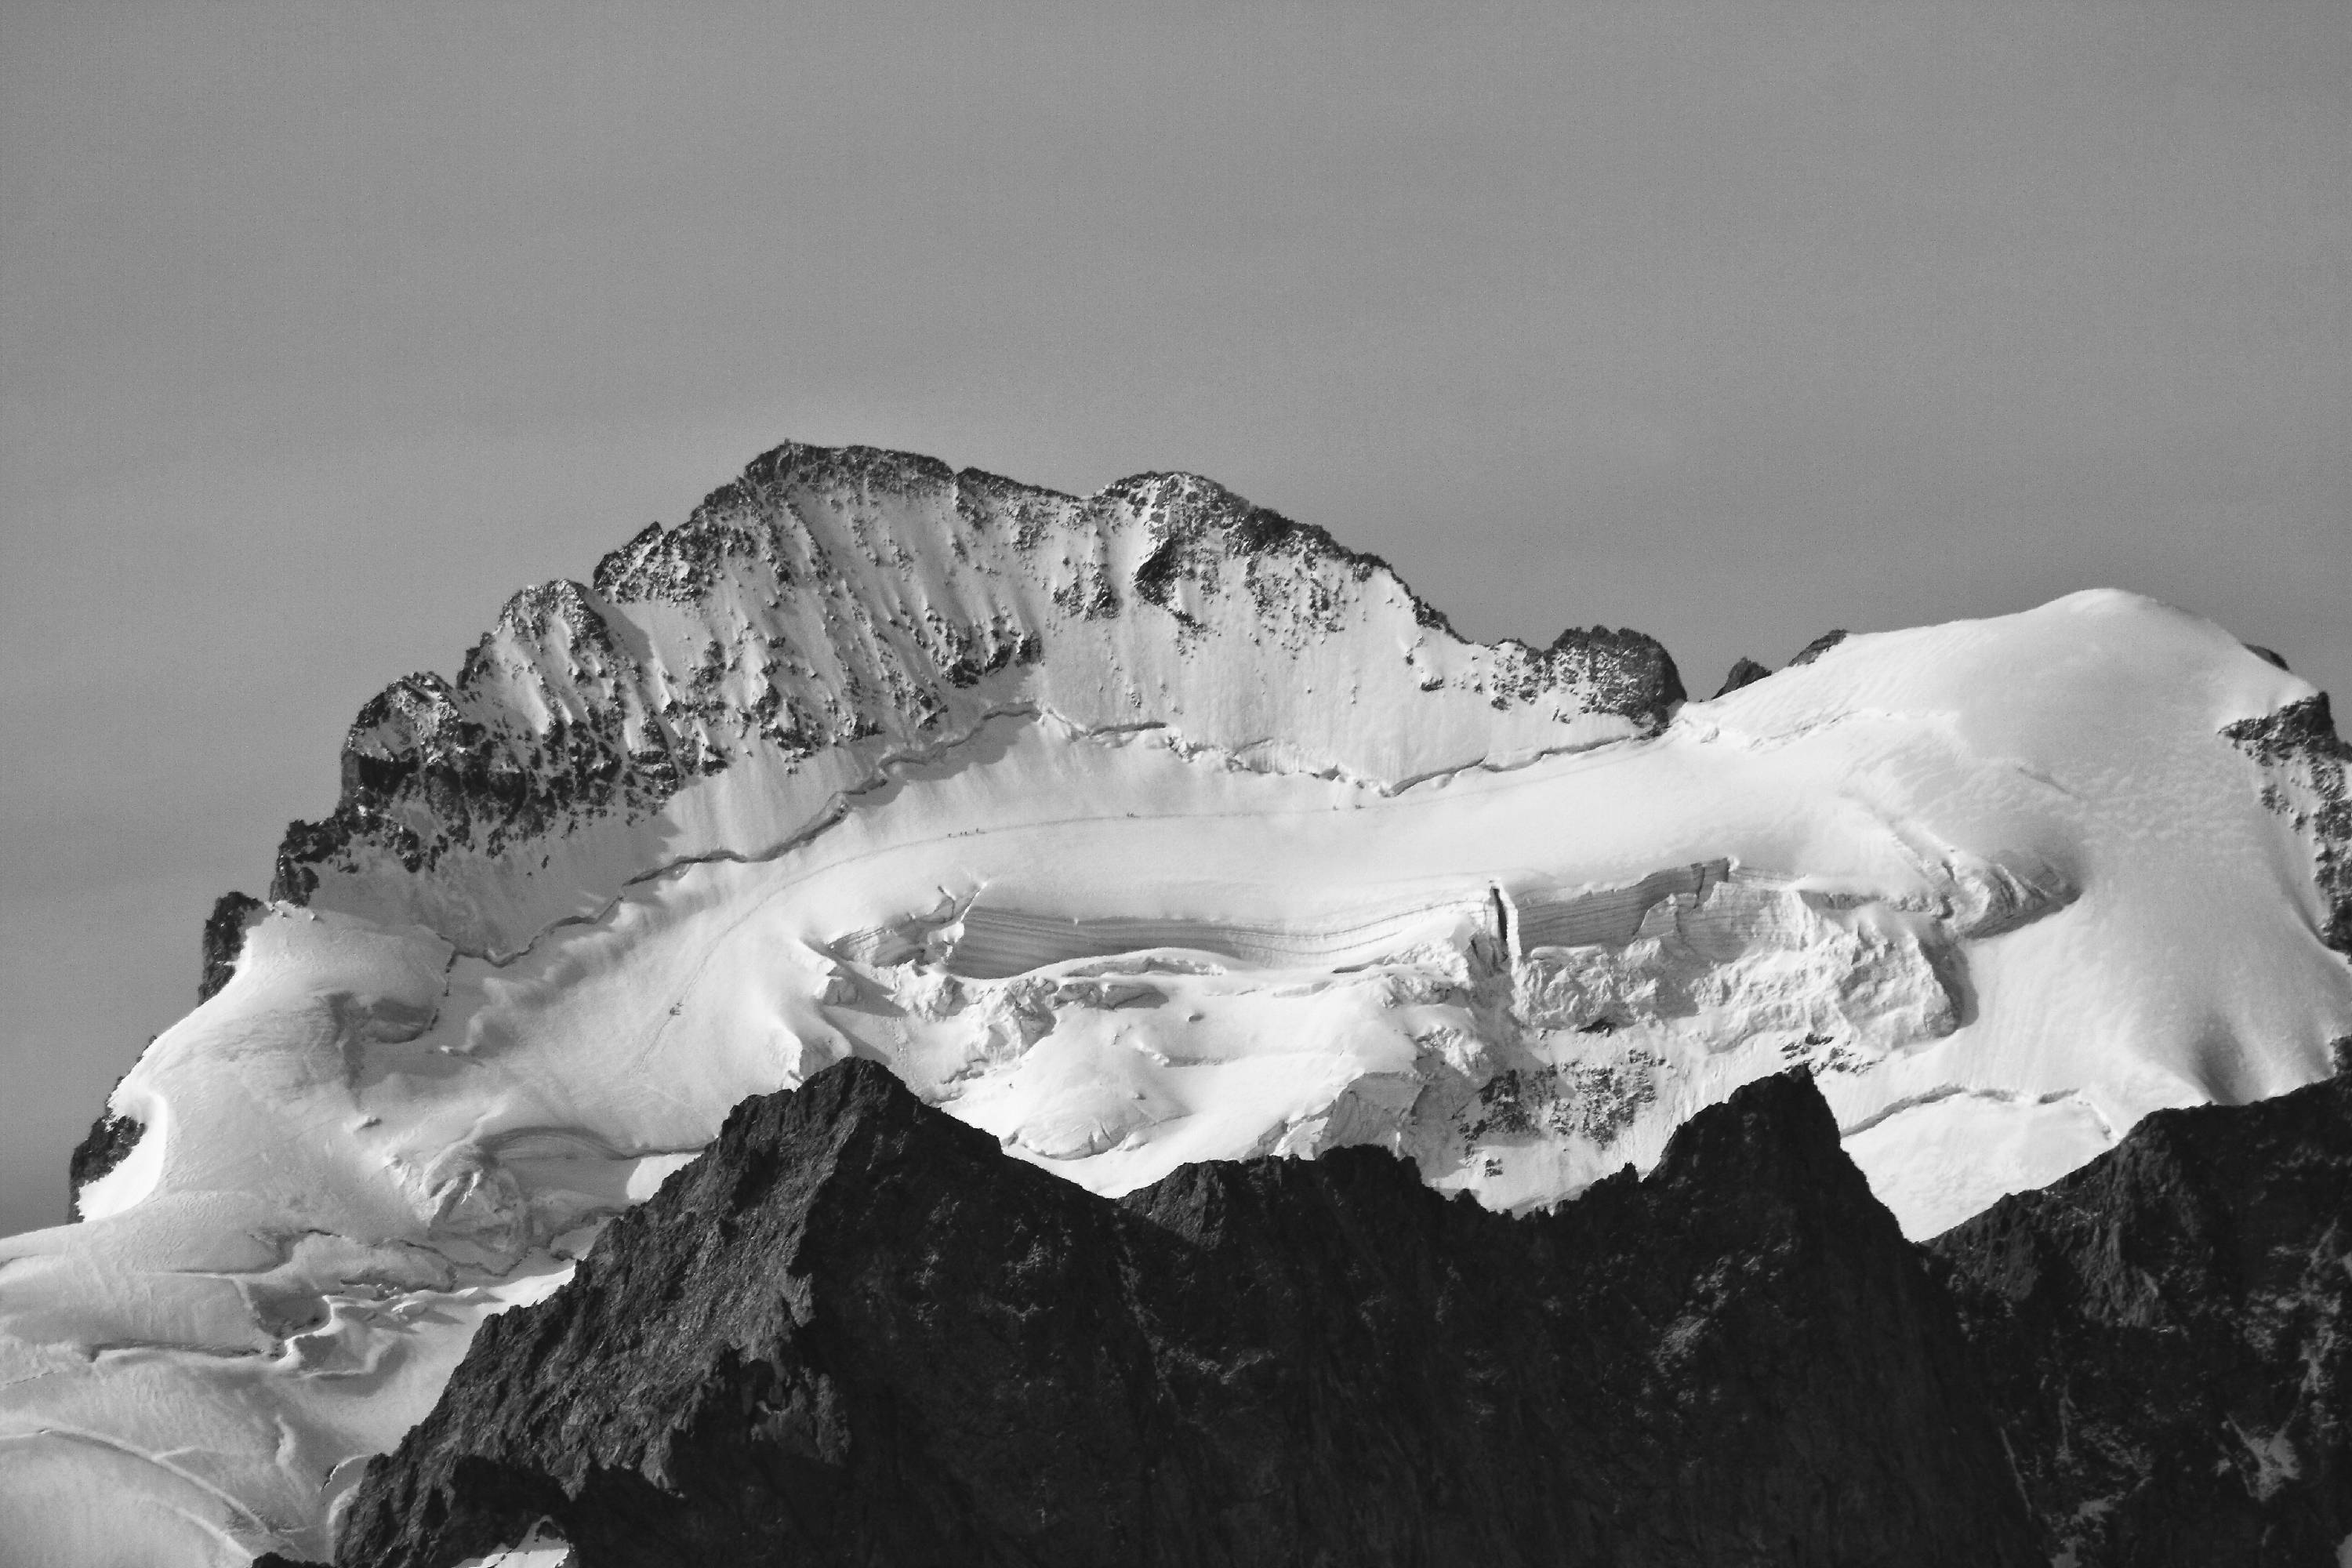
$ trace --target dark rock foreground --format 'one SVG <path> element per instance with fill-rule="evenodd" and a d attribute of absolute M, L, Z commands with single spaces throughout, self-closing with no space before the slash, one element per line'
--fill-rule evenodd
<path fill-rule="evenodd" d="M 2160 1111 L 2146 1118 L 2114 1152 L 2045 1189 L 2014 1195 L 1928 1244 L 1943 1264 L 2050 1552 L 2084 1565 L 2336 1565 L 2352 1547 L 2352 1077 L 2341 1075 L 2272 1101 Z"/>
<path fill-rule="evenodd" d="M 1686 1124 L 1650 1178 L 1622 1173 L 1549 1215 L 1513 1219 L 1423 1188 L 1411 1166 L 1378 1151 L 1192 1167 L 1115 1203 L 1003 1155 L 991 1138 L 923 1105 L 877 1065 L 856 1060 L 737 1110 L 713 1150 L 610 1228 L 565 1290 L 486 1322 L 436 1409 L 391 1457 L 373 1462 L 340 1531 L 339 1563 L 435 1568 L 516 1542 L 541 1517 L 573 1544 L 578 1566 L 718 1563 L 1943 1563 L 1981 1565 L 2045 1562 L 1949 1302 L 1842 1151 L 1828 1109 L 1801 1076 L 1756 1083 Z"/>

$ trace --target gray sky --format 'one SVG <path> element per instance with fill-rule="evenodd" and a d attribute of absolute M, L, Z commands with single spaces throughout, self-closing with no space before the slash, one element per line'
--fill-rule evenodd
<path fill-rule="evenodd" d="M 653 517 L 668 521 L 779 438 L 900 446 L 1080 492 L 1142 468 L 1190 468 L 1386 557 L 1472 635 L 1548 638 L 1567 623 L 1634 625 L 1663 637 L 1702 693 L 1744 652 L 1777 664 L 1828 626 L 1874 628 L 2010 611 L 2087 584 L 2126 585 L 2199 610 L 2352 695 L 2351 10 L 2342 4 L 1268 5 L 41 5 L 5 0 L 0 18 L 0 1232 L 63 1217 L 65 1153 L 142 1046 L 193 1000 L 198 922 L 217 891 L 262 889 L 282 824 L 331 808 L 341 731 L 367 694 L 412 668 L 448 670 L 514 587 L 572 574 Z"/>

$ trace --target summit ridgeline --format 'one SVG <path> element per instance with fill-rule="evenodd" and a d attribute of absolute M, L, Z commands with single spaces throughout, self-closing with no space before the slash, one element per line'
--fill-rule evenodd
<path fill-rule="evenodd" d="M 1384 563 L 1191 474 L 1139 475 L 1082 500 L 903 452 L 786 445 L 761 457 L 673 530 L 652 525 L 600 562 L 589 584 L 560 580 L 514 595 L 453 680 L 420 673 L 368 701 L 344 742 L 340 804 L 326 820 L 292 825 L 279 854 L 273 897 L 418 919 L 467 949 L 508 950 L 616 884 L 602 865 L 633 835 L 661 838 L 680 855 L 790 839 L 898 760 L 966 742 L 994 713 L 1052 714 L 1082 731 L 1150 729 L 1262 768 L 1358 777 L 1374 784 L 1654 732 L 1685 695 L 1671 657 L 1637 631 L 1567 629 L 1549 647 L 1466 642 Z"/>

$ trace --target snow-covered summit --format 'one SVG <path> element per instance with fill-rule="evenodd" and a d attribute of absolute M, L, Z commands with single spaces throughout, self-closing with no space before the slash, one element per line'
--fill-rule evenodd
<path fill-rule="evenodd" d="M 809 830 L 843 795 L 872 785 L 887 760 L 958 745 L 996 713 L 1049 714 L 1086 732 L 1146 729 L 1266 770 L 1332 773 L 1383 784 L 1654 731 L 1684 693 L 1665 650 L 1640 633 L 1569 629 L 1549 648 L 1467 643 L 1382 563 L 1189 474 L 1138 475 L 1084 500 L 901 452 L 784 445 L 759 458 L 672 531 L 653 525 L 600 562 L 589 584 L 560 581 L 517 593 L 452 682 L 426 673 L 395 683 L 364 707 L 344 746 L 341 802 L 325 822 L 295 825 L 281 853 L 274 894 L 322 908 L 421 920 L 469 951 L 513 952 L 551 921 L 593 911 L 645 867 L 657 839 L 667 858 L 755 852 Z"/>
<path fill-rule="evenodd" d="M 341 805 L 289 837 L 273 902 L 223 915 L 209 998 L 153 1044 L 110 1099 L 118 1164 L 80 1191 L 85 1223 L 0 1242 L 0 1531 L 32 1560 L 229 1563 L 274 1542 L 316 1556 L 359 1464 L 423 1415 L 484 1314 L 555 1289 L 600 1226 L 713 1139 L 731 1106 L 859 1054 L 1023 1158 L 1101 1193 L 1132 1190 L 1190 1161 L 1377 1143 L 1413 1159 L 1427 1182 L 1513 1211 L 1568 1199 L 1625 1163 L 1648 1167 L 1693 1111 L 1792 1063 L 1809 1064 L 1872 1186 L 1916 1237 L 2081 1164 L 2157 1107 L 2267 1097 L 2326 1076 L 2352 1024 L 2345 754 L 2319 693 L 2203 620 L 2126 593 L 2089 593 L 1998 619 L 1822 640 L 1806 662 L 1688 703 L 1662 649 L 1635 633 L 1571 633 L 1549 649 L 1465 642 L 1380 565 L 1192 478 L 1152 476 L 1083 501 L 895 454 L 782 447 L 672 531 L 648 530 L 577 583 L 520 594 L 454 680 L 412 677 L 369 704 L 347 743 Z"/>

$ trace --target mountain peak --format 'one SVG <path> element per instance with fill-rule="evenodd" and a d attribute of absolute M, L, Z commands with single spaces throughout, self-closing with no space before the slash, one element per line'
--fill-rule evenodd
<path fill-rule="evenodd" d="M 649 527 L 599 562 L 589 584 L 558 581 L 516 594 L 453 681 L 416 675 L 366 704 L 345 743 L 342 795 L 332 816 L 289 828 L 274 891 L 278 898 L 420 920 L 471 950 L 512 951 L 575 909 L 585 886 L 618 890 L 583 863 L 632 858 L 626 841 L 652 837 L 697 853 L 696 819 L 719 814 L 757 838 L 789 840 L 841 790 L 879 778 L 893 756 L 955 742 L 996 711 L 1048 711 L 1082 729 L 1161 727 L 1192 746 L 1237 749 L 1283 736 L 1288 766 L 1391 783 L 1492 761 L 1654 732 L 1684 696 L 1671 658 L 1641 633 L 1569 629 L 1548 648 L 1466 643 L 1382 563 L 1189 473 L 1139 474 L 1081 500 L 881 448 L 782 445 L 755 459 L 673 530 Z"/>
<path fill-rule="evenodd" d="M 1170 1182 L 1234 1209 L 1370 1226 L 1345 1193 L 1384 1191 L 1415 1224 L 1516 1238 L 1509 1216 L 1644 1215 L 1634 1253 L 1685 1222 L 1790 1236 L 1827 1259 L 1930 1234 L 2096 1158 L 2152 1110 L 2281 1094 L 2325 1075 L 2352 1024 L 2352 972 L 2339 949 L 2346 761 L 2319 694 L 2214 626 L 2132 594 L 2092 593 L 1997 619 L 1851 636 L 1814 660 L 1687 706 L 1663 649 L 1637 634 L 1578 630 L 1547 647 L 1464 642 L 1381 564 L 1199 479 L 1155 474 L 1079 499 L 887 451 L 786 447 L 671 528 L 642 530 L 589 576 L 515 595 L 457 673 L 393 682 L 346 736 L 337 811 L 289 833 L 268 907 L 233 906 L 206 944 L 206 996 L 117 1086 L 82 1156 L 81 1223 L 0 1247 L 0 1435 L 26 1444 L 0 1494 L 106 1521 L 124 1559 L 221 1563 L 266 1545 L 321 1552 L 333 1502 L 430 1409 L 477 1325 L 554 1291 L 713 1140 L 740 1100 L 803 1084 L 860 1133 L 824 1156 L 879 1167 L 895 1139 L 1071 1224 L 1129 1235 L 1118 1199 Z M 912 1186 L 811 1179 L 845 1245 L 877 1245 L 923 1216 L 875 1207 Z M 824 1424 L 772 1387 L 753 1394 L 803 1436 Z M 1341 1270 L 1347 1302 L 1375 1286 L 1376 1247 Z"/>

